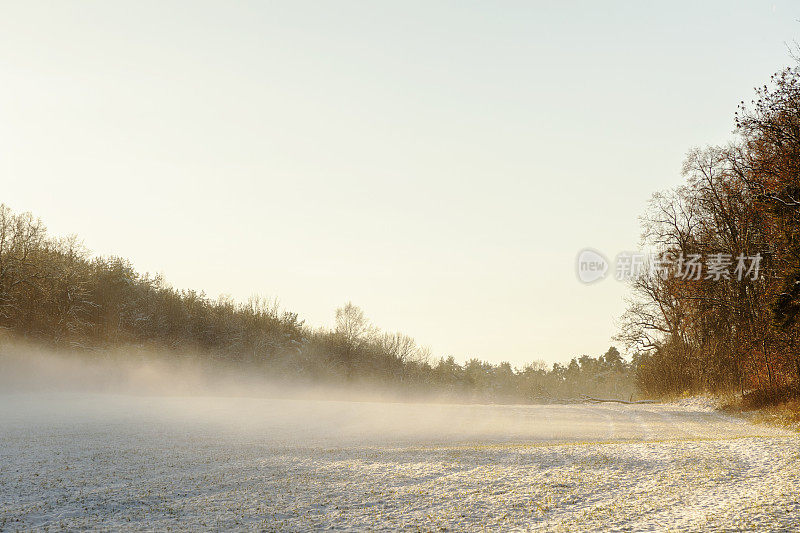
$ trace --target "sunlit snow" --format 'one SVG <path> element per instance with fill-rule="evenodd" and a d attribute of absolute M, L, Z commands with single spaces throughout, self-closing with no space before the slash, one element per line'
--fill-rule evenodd
<path fill-rule="evenodd" d="M 797 435 L 705 411 L 676 406 L 582 405 L 504 406 L 413 404 L 200 397 L 158 397 L 73 393 L 0 395 L 0 529 L 52 528 L 153 529 L 233 528 L 274 530 L 359 529 L 452 529 L 509 528 L 554 530 L 627 528 L 644 529 L 788 528 L 796 526 L 800 508 L 800 439 Z"/>

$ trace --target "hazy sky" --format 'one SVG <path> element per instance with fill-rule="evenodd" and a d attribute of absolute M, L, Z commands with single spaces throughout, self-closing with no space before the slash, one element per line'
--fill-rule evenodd
<path fill-rule="evenodd" d="M 14 2 L 0 1 L 0 200 L 15 210 L 35 212 L 55 234 L 77 233 L 94 253 L 127 256 L 141 271 L 162 272 L 172 285 L 245 299 L 252 294 L 274 296 L 312 325 L 332 325 L 334 309 L 351 299 L 381 328 L 406 332 L 441 355 L 497 361 L 562 360 L 581 353 L 600 354 L 611 344 L 626 288 L 611 278 L 590 287 L 577 282 L 574 263 L 578 250 L 589 245 L 610 255 L 637 247 L 638 218 L 652 192 L 678 184 L 681 160 L 690 147 L 728 140 L 737 103 L 790 61 L 786 46 L 800 34 L 800 5 L 789 2 L 481 2 L 289 2 Z"/>

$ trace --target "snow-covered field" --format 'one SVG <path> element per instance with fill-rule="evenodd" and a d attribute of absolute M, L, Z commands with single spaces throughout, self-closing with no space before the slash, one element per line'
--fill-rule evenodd
<path fill-rule="evenodd" d="M 230 398 L 195 398 L 53 393 L 0 395 L 0 530 L 82 528 L 107 530 L 224 529 L 288 530 L 349 529 L 473 530 L 480 529 L 611 530 L 800 529 L 800 436 L 783 431 L 754 425 L 710 411 L 683 406 L 562 405 L 538 406 L 469 406 Z"/>

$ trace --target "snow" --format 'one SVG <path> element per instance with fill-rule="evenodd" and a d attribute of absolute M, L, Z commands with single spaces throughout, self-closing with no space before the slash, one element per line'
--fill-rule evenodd
<path fill-rule="evenodd" d="M 669 405 L 616 405 L 472 406 L 196 397 L 155 397 L 73 393 L 0 395 L 0 530 L 85 528 L 123 530 L 207 529 L 312 530 L 414 529 L 639 530 L 798 529 L 800 523 L 800 435 L 753 424 L 712 411 Z"/>
<path fill-rule="evenodd" d="M 719 409 L 723 402 L 719 399 L 715 397 L 706 395 L 697 395 L 679 399 L 671 403 L 674 404 L 672 405 L 688 410 L 692 410 L 710 412 Z"/>

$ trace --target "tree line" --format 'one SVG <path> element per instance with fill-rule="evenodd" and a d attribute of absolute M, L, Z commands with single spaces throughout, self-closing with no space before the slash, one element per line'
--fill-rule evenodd
<path fill-rule="evenodd" d="M 16 213 L 0 203 L 0 332 L 73 350 L 102 355 L 104 349 L 128 346 L 148 348 L 168 356 L 195 357 L 220 364 L 241 366 L 274 379 L 288 379 L 319 383 L 384 384 L 402 392 L 490 402 L 525 402 L 548 401 L 590 394 L 628 399 L 633 392 L 631 367 L 613 347 L 599 357 L 582 356 L 565 365 L 535 362 L 518 369 L 505 362 L 495 365 L 474 358 L 461 365 L 452 356 L 435 358 L 406 334 L 382 332 L 372 325 L 361 309 L 349 302 L 336 311 L 334 329 L 308 327 L 295 313 L 281 310 L 276 301 L 254 297 L 243 303 L 224 297 L 214 299 L 192 290 L 178 290 L 168 285 L 162 277 L 139 273 L 122 257 L 93 257 L 75 237 L 53 238 L 40 220 L 29 213 Z"/>
<path fill-rule="evenodd" d="M 795 64 L 772 76 L 769 83 L 756 89 L 754 98 L 749 103 L 741 102 L 735 115 L 734 137 L 728 145 L 690 150 L 683 167 L 684 183 L 675 189 L 654 195 L 642 220 L 642 244 L 666 267 L 642 269 L 632 282 L 634 295 L 621 323 L 619 339 L 638 353 L 635 371 L 638 387 L 651 396 L 703 391 L 719 392 L 736 391 L 777 400 L 800 391 L 800 323 L 800 133 L 800 69 Z M 688 258 L 723 260 L 730 270 L 687 275 Z M 750 268 L 742 274 L 741 257 L 758 258 L 757 273 Z"/>

